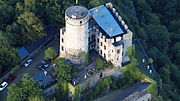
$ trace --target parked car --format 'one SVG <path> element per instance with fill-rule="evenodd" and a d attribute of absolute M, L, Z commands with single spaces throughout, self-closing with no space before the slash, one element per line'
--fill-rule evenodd
<path fill-rule="evenodd" d="M 49 65 L 46 61 L 42 60 L 41 61 L 41 62 L 46 69 L 47 67 L 48 69 Z"/>
<path fill-rule="evenodd" d="M 24 66 L 27 67 L 32 63 L 32 59 L 28 59 L 25 63 Z"/>
<path fill-rule="evenodd" d="M 3 82 L 0 86 L 0 91 L 3 91 L 8 85 L 8 83 L 7 82 Z"/>
<path fill-rule="evenodd" d="M 15 78 L 15 76 L 13 75 L 9 75 L 6 81 L 9 82 L 13 81 Z"/>
<path fill-rule="evenodd" d="M 42 64 L 38 64 L 37 66 L 36 64 L 36 68 L 39 70 L 44 70 L 44 66 Z"/>
<path fill-rule="evenodd" d="M 78 84 L 79 84 L 80 80 L 79 82 L 79 78 L 73 78 L 75 79 L 71 80 L 71 84 L 75 85 L 74 86 Z"/>
<path fill-rule="evenodd" d="M 92 76 L 94 74 L 90 69 L 87 73 L 87 75 Z"/>

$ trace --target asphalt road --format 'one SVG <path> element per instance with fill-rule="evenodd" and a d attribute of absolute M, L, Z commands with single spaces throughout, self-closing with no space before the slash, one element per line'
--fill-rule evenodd
<path fill-rule="evenodd" d="M 102 97 L 95 100 L 93 101 L 121 101 L 125 98 L 134 93 L 138 91 L 142 91 L 147 88 L 150 84 L 151 83 L 138 83 L 134 85 L 120 90 L 111 92 L 108 94 Z"/>
<path fill-rule="evenodd" d="M 44 50 L 41 50 L 37 52 L 37 54 L 30 58 L 34 61 L 26 68 L 24 67 L 22 68 L 18 71 L 17 71 L 15 75 L 16 75 L 16 79 L 9 84 L 10 85 L 14 83 L 16 83 L 20 81 L 23 75 L 23 74 L 27 73 L 31 76 L 32 76 L 38 72 L 40 72 L 40 70 L 36 69 L 36 65 L 40 63 L 40 62 L 44 57 Z M 55 48 L 58 53 L 59 49 L 59 40 L 55 39 L 51 41 L 45 48 L 46 49 L 49 47 L 51 47 Z M 0 93 L 0 101 L 4 101 L 6 100 L 7 92 L 7 88 L 6 88 L 1 92 Z"/>

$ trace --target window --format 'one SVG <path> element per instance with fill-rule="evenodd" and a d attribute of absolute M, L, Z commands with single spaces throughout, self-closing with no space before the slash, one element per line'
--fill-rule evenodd
<path fill-rule="evenodd" d="M 103 35 L 101 37 L 103 40 Z"/>
<path fill-rule="evenodd" d="M 88 37 L 88 41 L 90 42 L 90 37 Z"/>
<path fill-rule="evenodd" d="M 117 52 L 118 55 L 120 53 L 120 49 L 118 49 Z"/>
<path fill-rule="evenodd" d="M 64 47 L 62 45 L 62 51 L 64 51 Z"/>
<path fill-rule="evenodd" d="M 106 50 L 106 46 L 104 44 L 104 50 Z"/>
<path fill-rule="evenodd" d="M 106 43 L 106 38 L 105 41 Z"/>
<path fill-rule="evenodd" d="M 99 44 L 99 39 L 97 37 L 97 41 Z"/>
<path fill-rule="evenodd" d="M 113 54 L 113 49 L 112 52 Z"/>
<path fill-rule="evenodd" d="M 64 42 L 64 39 L 62 37 L 62 42 Z"/>
<path fill-rule="evenodd" d="M 102 55 L 102 50 L 100 50 L 100 54 Z"/>
<path fill-rule="evenodd" d="M 82 24 L 82 21 L 80 21 L 80 24 Z"/>
<path fill-rule="evenodd" d="M 117 60 L 119 59 L 118 57 Z"/>
<path fill-rule="evenodd" d="M 103 45 L 101 41 L 101 47 Z"/>
<path fill-rule="evenodd" d="M 92 40 L 94 39 L 94 35 L 91 36 Z"/>
<path fill-rule="evenodd" d="M 104 57 L 106 60 L 106 54 L 104 52 Z"/>

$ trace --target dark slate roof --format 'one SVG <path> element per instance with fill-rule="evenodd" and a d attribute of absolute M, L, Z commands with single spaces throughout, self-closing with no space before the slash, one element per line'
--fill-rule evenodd
<path fill-rule="evenodd" d="M 106 7 L 102 5 L 103 6 L 99 6 L 91 9 L 90 12 L 93 18 L 96 22 L 109 36 L 110 37 L 119 36 L 117 35 L 123 34 L 125 33 L 123 27 L 121 26 L 119 26 L 119 24 L 115 18 L 111 13 Z"/>
<path fill-rule="evenodd" d="M 44 71 L 40 72 L 39 72 L 33 76 L 33 79 L 39 81 L 42 88 L 45 88 L 54 84 L 56 80 L 55 81 L 55 77 L 52 75 L 53 69 L 54 68 L 48 67 L 50 68 L 46 69 L 47 73 L 45 76 Z"/>
<path fill-rule="evenodd" d="M 22 60 L 28 56 L 29 54 L 29 52 L 23 47 L 19 48 L 18 49 L 18 55 L 20 56 L 21 60 Z"/>

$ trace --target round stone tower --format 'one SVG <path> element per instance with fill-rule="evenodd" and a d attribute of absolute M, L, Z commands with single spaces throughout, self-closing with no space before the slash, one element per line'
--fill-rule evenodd
<path fill-rule="evenodd" d="M 66 36 L 65 34 L 66 43 L 65 41 L 66 47 L 65 46 L 66 50 L 65 48 L 66 53 L 65 53 L 67 58 L 68 58 L 75 63 L 80 64 L 84 63 L 84 54 L 88 52 L 88 29 L 89 13 L 88 9 L 84 7 L 80 6 L 72 6 L 68 8 L 65 13 L 65 17 L 66 25 L 65 30 Z"/>

